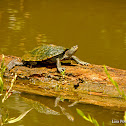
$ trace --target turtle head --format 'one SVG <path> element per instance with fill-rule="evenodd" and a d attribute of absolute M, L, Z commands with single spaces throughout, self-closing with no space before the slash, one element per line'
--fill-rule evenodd
<path fill-rule="evenodd" d="M 72 55 L 77 51 L 78 47 L 78 45 L 76 45 L 74 46 L 69 49 L 71 51 L 69 53 L 73 54 Z"/>
<path fill-rule="evenodd" d="M 64 57 L 60 60 L 68 59 L 77 51 L 78 47 L 78 45 L 76 45 L 67 50 L 63 56 Z"/>

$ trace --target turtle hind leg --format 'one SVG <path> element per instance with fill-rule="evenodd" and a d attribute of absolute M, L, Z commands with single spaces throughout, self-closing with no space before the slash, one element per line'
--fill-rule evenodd
<path fill-rule="evenodd" d="M 9 71 L 14 67 L 17 65 L 19 66 L 23 65 L 23 62 L 20 62 L 16 60 L 18 59 L 13 59 L 15 60 L 12 60 L 8 63 L 7 68 Z"/>
<path fill-rule="evenodd" d="M 61 63 L 59 58 L 56 58 L 56 61 L 57 71 L 61 73 L 65 70 L 65 68 L 61 67 Z"/>
<path fill-rule="evenodd" d="M 73 55 L 71 57 L 72 61 L 73 60 L 78 64 L 85 65 L 89 65 L 90 63 L 85 62 L 81 60 L 77 57 Z"/>

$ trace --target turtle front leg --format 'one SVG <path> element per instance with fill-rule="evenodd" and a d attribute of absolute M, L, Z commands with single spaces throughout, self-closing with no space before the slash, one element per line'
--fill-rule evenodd
<path fill-rule="evenodd" d="M 81 60 L 77 57 L 73 55 L 72 54 L 71 59 L 74 60 L 77 64 L 86 65 L 91 64 L 86 62 L 85 62 Z"/>
<path fill-rule="evenodd" d="M 61 67 L 61 63 L 59 58 L 57 58 L 56 61 L 57 71 L 61 73 L 66 69 Z"/>

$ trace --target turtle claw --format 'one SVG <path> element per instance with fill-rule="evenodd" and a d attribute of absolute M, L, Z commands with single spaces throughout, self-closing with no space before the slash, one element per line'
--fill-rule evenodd
<path fill-rule="evenodd" d="M 90 63 L 84 62 L 82 61 L 78 64 L 83 65 L 87 66 L 91 64 Z"/>
<path fill-rule="evenodd" d="M 65 70 L 65 68 L 61 68 L 63 67 L 57 69 L 59 73 L 64 74 Z"/>

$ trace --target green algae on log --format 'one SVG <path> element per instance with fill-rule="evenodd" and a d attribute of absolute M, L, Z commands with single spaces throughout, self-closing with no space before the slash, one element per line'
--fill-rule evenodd
<path fill-rule="evenodd" d="M 54 66 L 54 65 L 31 68 L 24 66 L 15 66 L 12 70 L 8 71 L 5 72 L 6 81 L 6 85 L 8 85 L 8 80 L 9 82 L 12 75 L 12 73 L 17 73 L 18 77 L 18 79 L 14 85 L 14 89 L 18 90 L 18 91 L 36 94 L 53 97 L 61 96 L 65 99 L 68 99 L 73 101 L 77 101 L 83 103 L 93 104 L 101 106 L 108 107 L 121 110 L 125 110 L 126 108 L 126 102 L 119 94 L 115 87 L 110 81 L 105 73 L 104 68 L 102 65 L 96 65 L 92 64 L 88 66 L 83 66 L 76 64 L 71 63 L 73 64 L 66 64 L 62 66 L 66 68 L 65 75 L 63 76 L 57 72 L 56 66 Z M 123 90 L 126 95 L 126 70 L 124 70 L 113 68 L 107 66 L 107 69 L 111 77 L 118 83 L 120 90 Z M 14 56 L 5 56 L 5 65 L 6 65 L 13 59 L 18 58 L 20 62 L 22 60 L 18 57 Z M 0 56 L 0 63 L 2 60 L 2 56 Z"/>

